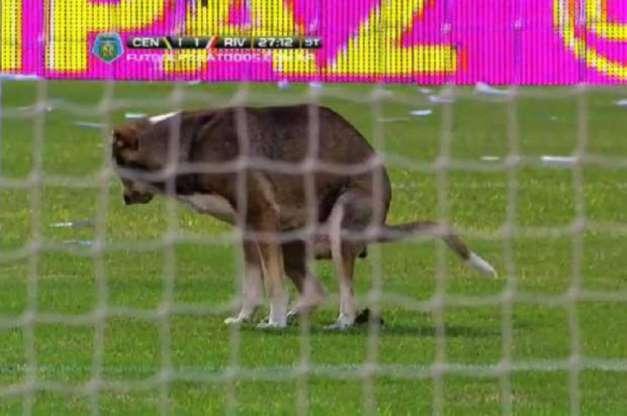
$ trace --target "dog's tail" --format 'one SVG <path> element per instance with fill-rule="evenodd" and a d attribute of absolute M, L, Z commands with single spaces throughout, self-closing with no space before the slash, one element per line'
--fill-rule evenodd
<path fill-rule="evenodd" d="M 462 239 L 452 230 L 447 226 L 433 222 L 427 221 L 418 221 L 409 223 L 394 225 L 384 225 L 382 232 L 375 241 L 381 243 L 392 242 L 416 236 L 429 236 L 441 238 L 447 245 L 454 252 L 469 266 L 483 274 L 490 277 L 496 277 L 498 272 L 486 261 L 478 255 L 469 249 Z"/>

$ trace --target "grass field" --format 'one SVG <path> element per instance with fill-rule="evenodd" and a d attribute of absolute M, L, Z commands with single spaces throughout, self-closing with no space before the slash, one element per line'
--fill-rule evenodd
<path fill-rule="evenodd" d="M 120 123 L 125 111 L 157 113 L 168 111 L 171 85 L 117 84 L 109 91 L 103 84 L 50 82 L 42 92 L 35 83 L 3 83 L 2 118 L 0 164 L 0 414 L 86 414 L 98 407 L 102 414 L 151 415 L 164 408 L 174 414 L 292 414 L 307 407 L 311 414 L 358 414 L 372 404 L 377 414 L 396 415 L 432 413 L 492 415 L 508 409 L 508 391 L 515 415 L 564 415 L 575 405 L 586 415 L 627 415 L 627 197 L 627 140 L 624 127 L 627 109 L 613 105 L 627 91 L 592 91 L 584 98 L 589 132 L 586 153 L 621 161 L 622 165 L 586 164 L 582 170 L 583 185 L 580 189 L 573 170 L 524 163 L 509 177 L 499 162 L 481 162 L 484 155 L 505 157 L 509 152 L 507 103 L 475 99 L 468 92 L 452 106 L 451 157 L 473 163 L 474 170 L 452 169 L 445 192 L 450 218 L 472 246 L 500 270 L 499 280 L 486 280 L 467 269 L 438 243 L 410 241 L 376 248 L 357 268 L 357 289 L 363 306 L 377 274 L 382 274 L 384 326 L 376 339 L 365 326 L 341 334 L 321 330 L 335 319 L 336 304 L 332 301 L 313 316 L 310 330 L 296 324 L 279 333 L 243 327 L 239 333 L 222 325 L 235 298 L 241 252 L 229 242 L 230 228 L 172 203 L 176 216 L 169 221 L 167 202 L 160 198 L 145 206 L 124 207 L 119 182 L 112 179 L 103 196 L 97 182 L 105 151 L 99 130 L 74 126 L 74 121 L 101 122 L 96 106 L 107 93 L 121 102 L 110 118 Z M 382 134 L 382 151 L 392 159 L 413 162 L 417 168 L 389 166 L 394 189 L 391 223 L 438 217 L 438 177 L 432 168 L 441 150 L 442 126 L 446 118 L 444 107 L 430 104 L 412 87 L 389 87 L 394 94 L 382 102 L 380 115 L 375 115 L 367 101 L 373 88 L 366 86 L 330 87 L 321 100 L 353 122 L 369 139 Z M 519 151 L 528 161 L 543 155 L 569 155 L 576 149 L 579 125 L 577 96 L 565 89 L 545 90 L 543 98 L 521 98 L 517 103 Z M 185 108 L 225 105 L 238 86 L 182 86 Z M 252 86 L 248 100 L 254 104 L 301 102 L 307 99 L 307 90 L 301 87 Z M 104 238 L 109 250 L 94 259 L 87 244 L 99 234 L 97 227 L 56 228 L 53 223 L 92 220 L 104 214 Z M 39 126 L 22 106 L 32 106 L 44 92 L 53 107 Z M 586 214 L 588 228 L 581 234 L 582 252 L 568 230 L 579 213 Z M 34 190 L 21 186 L 38 165 L 43 171 L 44 185 Z M 320 263 L 319 274 L 331 294 L 338 292 L 329 264 Z M 177 229 L 180 237 L 169 252 L 158 246 L 167 231 Z M 33 236 L 41 235 L 47 249 L 34 256 L 25 255 Z M 434 361 L 453 365 L 441 377 L 430 373 Z M 505 241 L 501 232 L 509 217 L 516 228 L 514 237 Z M 583 296 L 572 304 L 566 294 L 580 282 Z M 428 301 L 443 293 L 445 308 L 441 315 Z M 91 186 L 72 188 L 59 181 L 66 175 Z M 568 371 L 571 354 L 580 353 L 581 371 Z M 508 355 L 515 371 L 498 373 L 497 365 Z M 88 394 L 92 378 L 106 380 L 98 394 Z M 409 110 L 433 108 L 429 117 L 410 117 Z M 364 373 L 363 363 L 377 360 L 380 372 Z M 157 312 L 171 299 L 175 307 L 169 318 Z M 111 313 L 99 321 L 92 312 L 104 304 Z M 439 258 L 446 267 L 445 280 L 436 280 Z M 514 303 L 501 302 L 508 289 L 515 290 Z M 518 183 L 518 192 L 508 197 L 510 179 Z M 308 361 L 312 372 L 298 373 L 299 364 Z M 29 380 L 42 387 L 26 395 Z M 32 314 L 40 316 L 32 326 L 24 325 Z M 37 363 L 31 373 L 28 359 Z M 606 302 L 596 295 L 609 294 Z"/>

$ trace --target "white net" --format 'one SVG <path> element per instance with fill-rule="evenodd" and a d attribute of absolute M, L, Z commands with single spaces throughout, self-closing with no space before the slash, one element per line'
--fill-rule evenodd
<path fill-rule="evenodd" d="M 439 91 L 417 91 L 414 87 L 316 86 L 283 90 L 246 84 L 211 88 L 181 84 L 140 87 L 123 84 L 11 83 L 2 83 L 1 202 L 0 290 L 4 305 L 0 304 L 0 395 L 3 413 L 130 413 L 158 411 L 163 414 L 252 412 L 313 414 L 331 412 L 460 414 L 465 411 L 484 413 L 619 413 L 625 410 L 624 391 L 627 376 L 624 259 L 625 238 L 624 183 L 627 158 L 619 129 L 605 126 L 624 109 L 614 104 L 625 90 L 555 89 L 523 89 L 493 90 L 446 87 Z M 390 169 L 393 185 L 391 224 L 429 218 L 455 226 L 470 245 L 496 265 L 500 278 L 486 281 L 454 260 L 443 244 L 421 236 L 390 245 L 371 244 L 355 275 L 359 305 L 384 318 L 341 333 L 321 329 L 334 319 L 339 302 L 334 268 L 315 266 L 330 294 L 321 311 L 300 317 L 282 332 L 256 330 L 254 324 L 224 327 L 222 320 L 237 309 L 246 273 L 241 244 L 246 227 L 227 228 L 182 207 L 174 198 L 159 198 L 154 209 L 122 206 L 119 181 L 113 166 L 109 139 L 113 127 L 140 110 L 152 114 L 191 108 L 309 102 L 308 157 L 299 165 L 242 156 L 233 163 L 200 166 L 209 173 L 240 172 L 249 167 L 290 175 L 303 174 L 309 226 L 279 238 L 310 237 L 318 225 L 313 171 L 347 172 L 383 164 Z M 333 165 L 316 160 L 320 130 L 318 104 L 330 105 L 364 133 L 379 155 L 365 166 Z M 250 135 L 244 111 L 236 119 L 240 149 L 248 148 Z M 238 206 L 247 204 L 247 175 L 238 175 Z M 315 264 L 313 244 L 307 244 L 308 263 Z M 380 186 L 373 186 L 374 201 L 381 201 Z M 171 169 L 200 169 L 175 162 Z"/>

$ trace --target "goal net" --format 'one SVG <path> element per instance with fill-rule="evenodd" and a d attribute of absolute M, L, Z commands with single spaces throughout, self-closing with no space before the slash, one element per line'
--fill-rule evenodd
<path fill-rule="evenodd" d="M 627 147 L 621 128 L 627 106 L 625 38 L 625 15 L 616 2 L 518 2 L 498 7 L 489 2 L 355 1 L 350 12 L 327 2 L 294 1 L 172 2 L 47 2 L 45 7 L 26 0 L 1 2 L 0 103 L 0 414 L 205 413 L 380 413 L 619 414 L 627 409 L 623 393 L 627 387 L 627 283 L 625 279 Z M 155 117 L 170 124 L 163 178 L 186 169 L 207 175 L 236 175 L 238 206 L 250 204 L 246 171 L 255 170 L 302 182 L 305 226 L 278 233 L 228 225 L 185 207 L 176 197 L 157 197 L 147 205 L 125 206 L 113 148 L 113 128 Z M 335 322 L 343 301 L 333 261 L 317 261 L 312 237 L 320 230 L 315 174 L 372 174 L 373 211 L 386 211 L 379 166 L 386 166 L 393 188 L 388 224 L 427 220 L 450 226 L 499 273 L 488 280 L 459 261 L 440 238 L 419 234 L 388 244 L 371 244 L 355 266 L 354 292 L 362 320 L 349 328 L 324 329 Z M 297 163 L 262 158 L 241 154 L 232 161 L 191 165 L 177 160 L 184 133 L 178 111 L 234 107 L 236 143 L 245 150 L 256 139 L 243 108 L 306 104 L 307 157 Z M 326 302 L 310 314 L 300 314 L 283 329 L 257 329 L 269 312 L 267 301 L 248 323 L 225 325 L 246 300 L 242 293 L 248 278 L 243 241 L 307 241 L 305 253 L 282 252 L 285 264 L 301 255 L 327 290 Z M 357 166 L 316 159 L 322 135 L 321 106 L 332 108 L 365 136 L 377 155 Z M 224 51 L 225 38 L 253 49 L 272 43 L 267 51 Z M 376 223 L 346 238 L 383 237 Z M 298 299 L 298 289 L 284 276 L 292 302 Z M 178 40 L 192 45 L 183 51 L 172 47 Z M 270 274 L 263 256 L 259 272 Z M 544 84 L 568 84 L 564 87 L 533 87 Z M 281 191 L 266 183 L 271 196 Z M 218 26 L 222 39 L 210 36 Z"/>

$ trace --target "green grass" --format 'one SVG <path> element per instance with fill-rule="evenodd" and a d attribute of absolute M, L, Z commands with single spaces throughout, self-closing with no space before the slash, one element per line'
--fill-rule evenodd
<path fill-rule="evenodd" d="M 575 176 L 570 169 L 523 165 L 514 172 L 518 188 L 512 215 L 520 233 L 507 242 L 499 232 L 508 219 L 508 176 L 503 170 L 467 171 L 458 168 L 449 173 L 445 192 L 451 221 L 468 236 L 468 242 L 502 272 L 499 280 L 485 280 L 462 266 L 451 254 L 445 252 L 446 279 L 440 287 L 449 303 L 443 312 L 444 343 L 438 334 L 438 316 L 423 309 L 438 290 L 436 275 L 441 246 L 434 242 L 406 242 L 372 249 L 370 257 L 358 265 L 357 292 L 364 306 L 376 276 L 382 275 L 384 328 L 373 343 L 366 328 L 331 334 L 321 329 L 337 314 L 333 301 L 313 316 L 310 331 L 296 325 L 278 334 L 244 327 L 238 335 L 221 324 L 234 295 L 241 253 L 227 241 L 231 230 L 218 222 L 175 205 L 176 221 L 169 225 L 167 203 L 161 198 L 146 206 L 124 207 L 116 179 L 104 187 L 107 195 L 105 240 L 113 249 L 94 259 L 88 248 L 71 242 L 94 240 L 95 228 L 52 228 L 51 223 L 96 218 L 102 196 L 96 180 L 105 152 L 99 130 L 75 127 L 74 120 L 100 122 L 96 110 L 106 88 L 103 84 L 50 82 L 47 91 L 38 91 L 34 83 L 4 83 L 2 108 L 11 111 L 34 104 L 43 92 L 54 102 L 70 103 L 87 114 L 78 117 L 62 107 L 45 114 L 41 148 L 35 148 L 38 125 L 32 117 L 2 118 L 0 157 L 0 393 L 0 414 L 20 414 L 31 407 L 34 414 L 86 414 L 98 406 L 102 414 L 156 414 L 164 405 L 173 414 L 217 414 L 232 410 L 244 414 L 293 414 L 304 406 L 313 414 L 358 414 L 372 402 L 377 413 L 387 415 L 424 414 L 442 410 L 445 415 L 501 414 L 506 380 L 510 380 L 514 414 L 562 415 L 570 412 L 572 382 L 576 382 L 582 415 L 627 414 L 627 318 L 625 297 L 620 301 L 578 300 L 573 307 L 556 301 L 572 287 L 574 266 L 580 258 L 581 286 L 586 293 L 626 294 L 627 290 L 627 170 L 622 166 L 585 165 L 581 197 L 589 227 L 582 236 L 583 252 L 579 258 L 571 235 L 538 235 L 550 228 L 564 231 L 576 219 L 578 207 Z M 414 163 L 418 170 L 389 166 L 395 189 L 390 222 L 438 217 L 438 177 L 431 168 L 441 151 L 443 107 L 430 105 L 411 87 L 388 88 L 416 104 L 386 100 L 382 106 L 383 117 L 394 120 L 383 123 L 381 152 Z M 520 152 L 530 159 L 544 154 L 569 155 L 577 148 L 578 98 L 556 89 L 553 98 L 521 98 L 517 103 Z M 467 94 L 452 106 L 451 157 L 480 163 L 483 155 L 507 156 L 508 111 L 506 103 L 482 101 Z M 621 97 L 621 91 L 603 90 L 587 94 L 589 134 L 588 153 L 618 160 L 627 158 L 627 141 L 621 125 L 627 114 L 612 102 Z M 369 86 L 341 86 L 328 89 L 321 101 L 343 114 L 373 141 L 377 125 L 369 99 Z M 111 113 L 113 122 L 122 122 L 125 111 L 166 112 L 173 86 L 164 84 L 115 84 L 111 93 L 121 106 Z M 86 316 L 104 302 L 116 313 L 104 319 L 100 344 L 94 322 L 83 321 L 70 325 L 49 318 L 30 327 L 15 325 L 33 303 L 44 318 Z M 186 108 L 228 104 L 238 86 L 183 86 Z M 307 92 L 302 86 L 279 91 L 275 86 L 252 86 L 248 99 L 256 104 L 306 101 Z M 437 358 L 470 370 L 495 370 L 505 350 L 510 350 L 515 372 L 502 378 L 492 372 L 450 372 L 439 378 L 430 377 L 430 366 Z M 566 366 L 572 353 L 572 319 L 574 315 L 581 355 L 587 360 L 614 360 L 623 364 L 617 368 L 583 367 L 575 379 Z M 36 379 L 44 387 L 61 383 L 72 391 L 41 389 L 30 395 L 4 394 L 28 381 L 28 356 L 36 358 Z M 96 396 L 82 389 L 93 377 L 95 353 L 101 353 L 101 378 L 109 383 L 126 382 L 128 389 L 103 388 Z M 160 248 L 143 250 L 151 242 L 158 242 L 173 224 L 186 239 L 174 246 L 172 259 Z M 167 267 L 175 271 L 171 298 L 179 309 L 166 321 L 155 315 L 167 297 Z M 14 256 L 39 233 L 49 247 L 75 249 L 40 252 L 36 257 Z M 40 162 L 47 184 L 37 192 L 18 186 Z M 49 182 L 63 175 L 85 180 L 95 185 L 76 189 Z M 517 297 L 510 311 L 497 301 L 509 283 L 515 283 Z M 338 290 L 329 264 L 319 264 L 319 275 L 333 295 Z M 365 379 L 359 368 L 370 359 L 380 363 L 385 371 Z M 174 374 L 169 384 L 158 384 L 162 364 L 170 360 Z M 408 118 L 408 110 L 434 108 L 432 116 Z M 305 358 L 312 366 L 312 373 L 300 377 L 295 370 Z M 503 324 L 512 321 L 511 347 L 503 337 Z M 513 276 L 506 273 L 508 245 L 511 249 Z M 240 376 L 228 377 L 234 363 L 242 369 Z M 31 334 L 34 338 L 34 354 L 29 353 Z M 400 298 L 408 301 L 406 305 L 391 301 Z"/>

